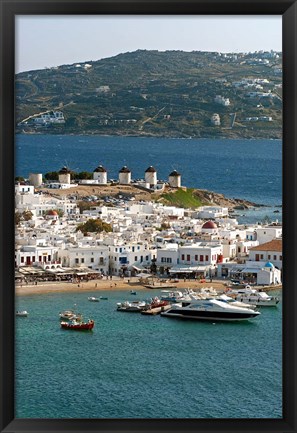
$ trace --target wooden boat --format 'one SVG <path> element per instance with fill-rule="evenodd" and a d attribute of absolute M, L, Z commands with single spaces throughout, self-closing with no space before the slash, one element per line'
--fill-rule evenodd
<path fill-rule="evenodd" d="M 90 320 L 89 318 L 88 322 L 81 322 L 76 320 L 72 320 L 68 322 L 61 322 L 61 328 L 63 329 L 76 330 L 81 331 L 85 331 L 92 330 L 94 326 L 94 320 Z"/>

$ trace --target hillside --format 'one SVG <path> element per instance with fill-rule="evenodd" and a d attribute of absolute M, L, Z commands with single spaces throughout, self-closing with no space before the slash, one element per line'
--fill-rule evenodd
<path fill-rule="evenodd" d="M 139 201 L 156 201 L 163 204 L 185 208 L 194 209 L 204 205 L 216 205 L 226 207 L 230 209 L 243 209 L 262 206 L 261 204 L 256 204 L 243 199 L 235 198 L 229 198 L 222 194 L 205 190 L 181 188 L 178 189 L 166 187 L 164 193 L 153 193 L 147 190 L 140 189 L 133 185 L 122 185 L 115 184 L 106 186 L 90 185 L 80 185 L 67 189 L 57 189 L 51 190 L 47 188 L 39 188 L 38 190 L 44 192 L 57 198 L 66 197 L 71 197 L 75 196 L 78 201 L 88 198 L 96 196 L 99 203 L 107 197 L 120 198 L 133 198 Z M 87 202 L 90 206 L 96 204 L 90 200 Z"/>
<path fill-rule="evenodd" d="M 90 134 L 175 137 L 281 138 L 282 110 L 282 74 L 281 67 L 282 57 L 280 53 L 261 52 L 245 54 L 226 54 L 202 52 L 167 51 L 163 52 L 139 50 L 96 61 L 89 61 L 80 64 L 64 65 L 54 68 L 24 72 L 16 75 L 16 119 L 18 132 L 73 134 Z M 59 110 L 64 114 L 65 123 L 36 122 L 38 113 L 48 112 L 52 110 Z"/>

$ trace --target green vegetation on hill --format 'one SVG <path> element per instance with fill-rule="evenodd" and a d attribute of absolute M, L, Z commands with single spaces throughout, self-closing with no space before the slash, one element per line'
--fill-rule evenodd
<path fill-rule="evenodd" d="M 190 209 L 201 207 L 204 203 L 192 193 L 196 190 L 188 188 L 187 190 L 179 189 L 175 191 L 162 194 L 158 201 L 163 203 L 167 205 L 170 205 L 185 208 L 192 208 Z"/>
<path fill-rule="evenodd" d="M 282 124 L 282 108 L 281 69 L 282 57 L 280 53 L 258 53 L 221 55 L 220 53 L 171 51 L 164 52 L 140 50 L 101 60 L 71 65 L 62 65 L 56 68 L 24 72 L 16 75 L 16 119 L 19 131 L 73 134 L 96 134 L 173 137 L 281 138 Z M 22 121 L 33 115 L 55 109 L 63 111 L 65 124 L 37 128 Z M 230 99 L 230 105 L 224 106 L 214 101 L 217 94 Z M 210 119 L 215 112 L 220 118 L 220 125 L 214 126 Z M 238 86 L 235 84 L 243 80 L 251 80 Z M 252 98 L 250 92 L 261 92 Z M 252 80 L 263 80 L 259 84 Z"/>

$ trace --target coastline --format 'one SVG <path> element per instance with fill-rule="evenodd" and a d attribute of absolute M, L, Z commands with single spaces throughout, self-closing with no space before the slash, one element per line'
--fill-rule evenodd
<path fill-rule="evenodd" d="M 162 287 L 159 286 L 154 289 L 149 289 L 140 283 L 136 277 L 128 279 L 130 282 L 113 277 L 113 280 L 93 280 L 81 283 L 57 282 L 52 283 L 46 282 L 35 285 L 17 284 L 15 287 L 15 295 L 17 296 L 40 295 L 54 293 L 72 293 L 89 292 L 114 291 L 147 290 L 151 290 L 152 296 L 158 290 L 162 290 Z M 203 287 L 212 287 L 220 292 L 224 292 L 228 284 L 224 281 L 218 280 L 202 282 L 195 280 L 182 280 L 178 282 L 169 282 L 177 287 L 170 290 L 177 290 L 190 288 L 197 291 Z M 270 286 L 264 288 L 265 291 L 276 290 L 281 290 L 283 286 Z M 164 290 L 167 290 L 165 281 L 164 283 Z"/>

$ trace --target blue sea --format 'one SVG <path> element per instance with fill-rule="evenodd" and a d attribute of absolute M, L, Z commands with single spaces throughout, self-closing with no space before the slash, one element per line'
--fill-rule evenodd
<path fill-rule="evenodd" d="M 282 142 L 278 140 L 233 140 L 144 138 L 132 137 L 32 135 L 16 135 L 16 176 L 28 177 L 30 173 L 43 173 L 60 170 L 65 164 L 75 172 L 86 171 L 92 172 L 100 163 L 108 170 L 108 178 L 118 179 L 118 172 L 124 164 L 130 167 L 133 179 L 144 178 L 144 171 L 152 164 L 156 169 L 158 174 L 158 179 L 167 180 L 170 172 L 174 169 L 178 170 L 182 177 L 182 185 L 222 193 L 231 198 L 241 198 L 266 206 L 255 211 L 245 211 L 237 218 L 240 223 L 247 223 L 261 221 L 268 216 L 270 220 L 282 221 Z"/>
<path fill-rule="evenodd" d="M 16 318 L 16 418 L 282 418 L 282 303 L 275 308 L 262 308 L 261 315 L 252 321 L 244 323 L 208 323 L 176 320 L 158 316 L 148 316 L 116 312 L 116 303 L 130 298 L 129 292 L 114 291 L 105 293 L 109 300 L 92 303 L 86 299 L 93 293 L 69 293 L 28 296 L 18 296 L 16 309 L 29 310 L 28 318 Z M 16 176 L 28 177 L 30 173 L 44 173 L 58 170 L 65 165 L 75 171 L 93 171 L 100 163 L 106 167 L 109 178 L 117 179 L 119 169 L 125 164 L 131 169 L 133 178 L 143 178 L 147 167 L 152 165 L 157 169 L 159 179 L 166 180 L 173 168 L 181 172 L 183 185 L 222 193 L 229 197 L 242 198 L 267 206 L 254 211 L 245 212 L 237 219 L 241 222 L 256 222 L 267 216 L 281 221 L 282 187 L 282 143 L 278 140 L 239 140 L 173 139 L 85 136 L 16 135 Z M 73 333 L 60 329 L 58 314 L 61 310 L 73 308 L 75 303 L 78 310 L 95 319 L 95 330 L 90 333 Z M 152 291 L 139 291 L 139 299 L 145 299 L 152 296 Z"/>
<path fill-rule="evenodd" d="M 109 298 L 93 304 L 86 299 L 95 292 L 54 294 L 17 297 L 17 309 L 25 309 L 30 313 L 27 318 L 16 317 L 16 418 L 282 418 L 282 306 L 262 308 L 260 316 L 248 322 L 237 323 L 185 321 L 156 316 L 145 316 L 138 313 L 116 312 L 116 303 L 132 298 L 128 291 L 101 292 Z M 63 310 L 73 308 L 75 303 L 77 310 L 94 319 L 95 325 L 93 332 L 85 333 L 67 331 L 60 328 L 58 313 Z M 137 299 L 145 299 L 161 293 L 157 290 L 138 290 Z"/>

